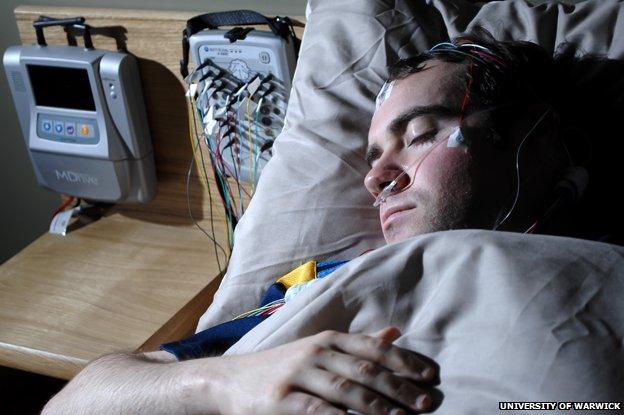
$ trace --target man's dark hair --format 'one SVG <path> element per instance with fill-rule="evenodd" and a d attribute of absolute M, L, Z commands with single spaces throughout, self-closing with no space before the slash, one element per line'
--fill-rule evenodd
<path fill-rule="evenodd" d="M 491 112 L 492 127 L 497 134 L 491 135 L 497 140 L 496 144 L 504 146 L 506 133 L 505 127 L 511 125 L 512 117 L 519 111 L 539 105 L 544 108 L 549 107 L 556 115 L 554 85 L 552 81 L 555 76 L 555 66 L 553 57 L 542 47 L 534 43 L 522 41 L 501 42 L 496 40 L 491 33 L 481 27 L 477 27 L 470 32 L 454 39 L 453 44 L 458 45 L 468 43 L 474 43 L 485 47 L 504 62 L 504 69 L 492 62 L 488 62 L 458 53 L 451 49 L 437 49 L 433 51 L 425 51 L 416 56 L 401 60 L 390 68 L 389 81 L 403 79 L 424 69 L 426 62 L 433 60 L 466 64 L 466 70 L 462 75 L 461 84 L 468 85 L 468 76 L 472 76 L 469 105 L 466 109 L 466 115 L 484 108 L 499 108 Z M 472 67 L 469 72 L 468 67 L 472 63 Z"/>

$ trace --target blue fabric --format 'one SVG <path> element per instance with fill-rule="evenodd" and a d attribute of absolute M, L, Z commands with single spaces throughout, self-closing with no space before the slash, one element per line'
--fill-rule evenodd
<path fill-rule="evenodd" d="M 329 261 L 317 262 L 316 269 L 317 273 L 316 275 L 319 279 L 324 277 L 330 274 L 338 268 L 349 261 L 347 260 L 332 260 L 334 261 Z"/>
<path fill-rule="evenodd" d="M 265 294 L 259 306 L 260 307 L 267 305 L 267 304 L 277 300 L 283 299 L 286 291 L 285 285 L 276 282 L 271 285 Z"/>
<path fill-rule="evenodd" d="M 267 317 L 257 316 L 250 316 L 226 322 L 200 332 L 190 337 L 180 341 L 168 343 L 161 345 L 160 349 L 174 354 L 178 360 L 183 360 L 222 355 L 227 349 L 237 341 L 246 333 L 259 324 Z"/>
<path fill-rule="evenodd" d="M 182 340 L 161 345 L 160 349 L 174 354 L 178 360 L 184 360 L 221 355 L 248 332 L 271 315 L 265 316 L 250 316 L 232 320 L 202 331 Z M 277 300 L 283 299 L 286 291 L 285 285 L 275 282 L 266 291 L 258 307 L 261 307 Z M 348 261 L 344 260 L 316 262 L 316 278 L 324 278 Z"/>

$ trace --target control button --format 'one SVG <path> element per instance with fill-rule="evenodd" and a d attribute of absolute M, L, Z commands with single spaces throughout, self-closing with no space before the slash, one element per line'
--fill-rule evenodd
<path fill-rule="evenodd" d="M 281 114 L 281 110 L 277 107 L 274 107 L 273 112 L 274 114 L 279 115 Z"/>
<path fill-rule="evenodd" d="M 43 131 L 48 132 L 50 132 L 52 128 L 52 124 L 50 121 L 46 120 L 45 119 L 42 123 L 42 127 Z"/>
<path fill-rule="evenodd" d="M 260 109 L 260 113 L 264 115 L 268 115 L 270 113 L 270 109 L 266 106 L 262 106 Z"/>
<path fill-rule="evenodd" d="M 111 92 L 110 95 L 110 96 L 112 99 L 116 99 L 117 97 L 116 93 L 115 92 Z"/>
<path fill-rule="evenodd" d="M 79 124 L 78 127 L 78 134 L 83 137 L 94 137 L 94 133 L 93 126 L 89 124 Z"/>
<path fill-rule="evenodd" d="M 270 126 L 272 123 L 272 122 L 271 118 L 267 117 L 263 117 L 262 116 L 261 123 L 266 126 Z"/>
<path fill-rule="evenodd" d="M 58 135 L 63 134 L 64 129 L 64 125 L 63 122 L 57 121 L 55 121 L 54 124 L 54 130 Z"/>
<path fill-rule="evenodd" d="M 75 136 L 76 134 L 76 124 L 72 122 L 66 122 L 65 125 L 65 131 L 67 136 Z"/>

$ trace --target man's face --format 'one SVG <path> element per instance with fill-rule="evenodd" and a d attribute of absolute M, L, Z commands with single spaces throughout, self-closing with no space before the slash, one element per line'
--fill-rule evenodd
<path fill-rule="evenodd" d="M 406 171 L 384 203 L 380 204 L 380 218 L 383 234 L 388 243 L 397 242 L 419 234 L 457 228 L 488 226 L 503 201 L 489 199 L 481 194 L 483 188 L 507 188 L 506 178 L 502 171 L 501 157 L 486 153 L 491 152 L 483 144 L 484 140 L 468 138 L 468 144 L 455 147 L 448 147 L 448 137 L 459 124 L 459 113 L 466 89 L 462 74 L 465 69 L 461 64 L 436 61 L 428 61 L 423 70 L 395 82 L 391 93 L 374 114 L 369 132 L 369 149 L 367 155 L 372 167 L 365 179 L 365 185 L 373 197 L 377 197 L 383 188 L 402 172 Z M 476 116 L 464 121 L 462 132 L 476 138 L 482 135 L 483 117 Z M 475 154 L 479 154 L 479 169 L 475 160 Z"/>

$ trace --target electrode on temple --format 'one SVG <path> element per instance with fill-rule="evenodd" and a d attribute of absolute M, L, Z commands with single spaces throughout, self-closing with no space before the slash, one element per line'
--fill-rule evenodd
<path fill-rule="evenodd" d="M 460 127 L 456 127 L 456 128 L 450 135 L 447 142 L 447 147 L 453 147 L 466 146 L 467 144 L 466 139 L 462 133 Z"/>

